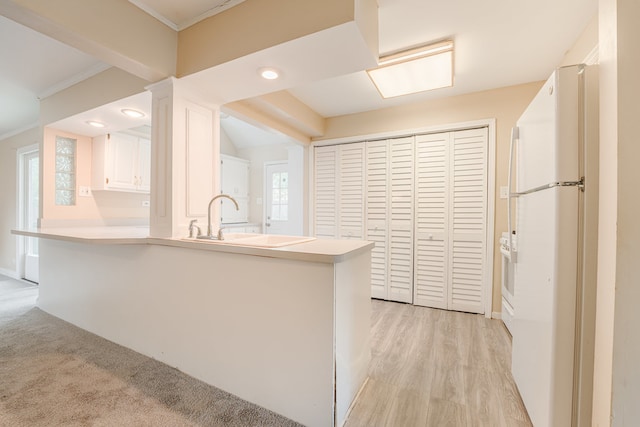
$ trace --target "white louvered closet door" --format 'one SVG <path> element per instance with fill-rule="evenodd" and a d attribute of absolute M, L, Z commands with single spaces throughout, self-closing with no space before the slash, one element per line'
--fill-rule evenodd
<path fill-rule="evenodd" d="M 314 228 L 316 237 L 333 238 L 338 238 L 338 183 L 337 172 L 339 164 L 338 154 L 340 150 L 338 146 L 315 147 L 314 156 L 314 201 L 315 219 Z"/>
<path fill-rule="evenodd" d="M 338 237 L 344 239 L 364 239 L 365 183 L 365 144 L 361 142 L 359 143 L 347 144 L 339 147 L 339 188 L 338 209 L 339 215 L 338 219 L 339 227 Z"/>
<path fill-rule="evenodd" d="M 371 278 L 372 298 L 388 299 L 388 249 L 387 236 L 388 228 L 389 188 L 388 141 L 373 141 L 366 144 L 366 180 L 367 184 L 366 193 L 366 240 L 375 242 L 375 246 L 372 250 L 371 269 Z"/>
<path fill-rule="evenodd" d="M 415 212 L 414 304 L 418 305 L 445 309 L 449 308 L 448 238 L 449 220 L 449 154 L 451 133 L 439 133 L 441 134 L 421 135 L 416 137 Z"/>
<path fill-rule="evenodd" d="M 389 276 L 388 287 L 388 299 L 394 301 L 413 303 L 413 206 L 414 202 L 413 187 L 414 161 L 414 136 L 390 140 L 389 145 L 389 177 L 390 203 L 388 241 Z"/>
<path fill-rule="evenodd" d="M 449 218 L 451 236 L 449 253 L 450 275 L 449 309 L 479 313 L 484 313 L 483 296 L 483 283 L 486 260 L 487 165 L 487 152 L 488 130 L 483 128 L 452 133 L 450 194 L 451 200 Z"/>

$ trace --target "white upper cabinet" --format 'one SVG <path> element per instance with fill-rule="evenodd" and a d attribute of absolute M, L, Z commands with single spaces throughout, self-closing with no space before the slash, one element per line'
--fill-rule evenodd
<path fill-rule="evenodd" d="M 113 133 L 93 138 L 92 155 L 92 190 L 104 190 L 149 193 L 150 189 L 150 139 L 122 133 Z"/>

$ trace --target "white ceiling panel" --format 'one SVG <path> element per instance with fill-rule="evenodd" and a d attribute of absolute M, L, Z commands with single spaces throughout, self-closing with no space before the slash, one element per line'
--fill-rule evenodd
<path fill-rule="evenodd" d="M 107 65 L 75 49 L 14 22 L 0 15 L 0 139 L 36 124 L 39 116 L 39 98 L 43 98 L 72 85 L 107 68 Z"/>
<path fill-rule="evenodd" d="M 181 30 L 190 26 L 208 17 L 212 16 L 243 2 L 245 0 L 190 0 L 186 1 L 166 0 L 129 0 L 130 2 L 156 18 L 167 25 L 176 30 Z"/>
<path fill-rule="evenodd" d="M 446 97 L 546 79 L 597 13 L 598 0 L 539 0 L 535 1 L 491 0 L 482 1 L 466 0 L 434 1 L 430 0 L 379 0 L 379 47 L 382 54 L 444 39 L 453 39 L 455 44 L 453 87 L 383 100 L 364 71 L 353 72 L 343 67 L 346 75 L 325 79 L 318 70 L 295 66 L 306 75 L 287 75 L 273 90 L 288 88 L 292 94 L 324 117 L 330 117 Z M 0 16 L 0 139 L 36 123 L 38 115 L 38 98 L 51 94 L 104 69 L 106 65 L 78 51 Z M 129 0 L 134 4 L 174 28 L 183 28 L 238 4 L 245 0 Z M 296 52 L 287 58 L 278 57 L 288 50 L 273 48 L 254 56 L 260 64 L 241 58 L 218 69 L 233 69 L 233 76 L 224 76 L 230 87 L 250 87 L 255 82 L 255 66 L 284 64 L 285 69 L 306 56 Z M 310 50 L 321 53 L 326 68 L 349 62 L 350 58 L 331 54 L 334 50 L 318 47 Z M 198 75 L 189 79 L 197 81 Z"/>

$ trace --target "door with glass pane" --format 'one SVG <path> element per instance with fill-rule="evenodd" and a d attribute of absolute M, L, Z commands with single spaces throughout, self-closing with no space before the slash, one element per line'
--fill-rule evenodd
<path fill-rule="evenodd" d="M 19 202 L 19 227 L 31 229 L 38 227 L 39 205 L 39 153 L 37 147 L 29 147 L 18 152 L 19 175 L 19 186 L 18 190 Z M 38 246 L 38 239 L 29 237 L 24 237 L 19 250 L 19 260 L 20 264 L 18 268 L 21 277 L 25 279 L 36 283 L 39 281 Z"/>
<path fill-rule="evenodd" d="M 290 230 L 289 213 L 289 175 L 287 162 L 281 162 L 277 163 L 269 163 L 265 164 L 265 225 L 264 229 L 266 234 L 293 234 L 292 230 Z"/>

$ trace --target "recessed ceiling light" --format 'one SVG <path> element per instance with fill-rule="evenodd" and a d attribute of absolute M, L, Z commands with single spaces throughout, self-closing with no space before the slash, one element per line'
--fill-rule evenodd
<path fill-rule="evenodd" d="M 140 118 L 145 116 L 146 115 L 142 112 L 134 109 L 122 109 L 121 112 L 125 115 L 132 118 Z"/>
<path fill-rule="evenodd" d="M 268 67 L 258 69 L 259 73 L 264 79 L 271 80 L 277 79 L 280 76 L 279 71 L 274 68 Z"/>
<path fill-rule="evenodd" d="M 103 128 L 106 126 L 105 124 L 98 121 L 90 120 L 91 121 L 87 121 L 86 123 L 94 127 L 99 128 Z"/>

